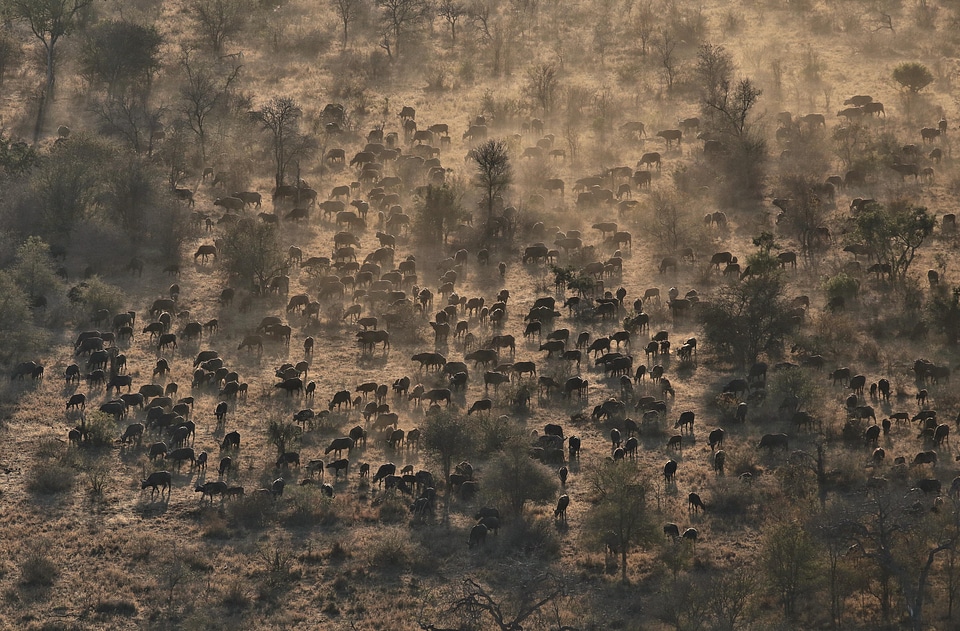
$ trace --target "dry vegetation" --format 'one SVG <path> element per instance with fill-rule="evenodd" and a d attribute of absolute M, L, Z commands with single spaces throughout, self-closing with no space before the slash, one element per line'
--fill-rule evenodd
<path fill-rule="evenodd" d="M 960 583 L 956 397 L 949 378 L 960 339 L 960 280 L 955 219 L 960 177 L 951 153 L 960 111 L 955 95 L 960 45 L 960 9 L 946 0 L 550 1 L 524 0 L 0 0 L 0 362 L 9 378 L 0 379 L 1 628 L 30 629 L 278 629 L 640 629 L 957 628 Z M 448 377 L 409 360 L 415 353 L 439 351 L 452 363 L 470 350 L 461 336 L 436 341 L 430 323 L 446 301 L 439 287 L 450 279 L 461 298 L 484 297 L 486 309 L 510 290 L 501 326 L 461 309 L 456 315 L 479 344 L 506 333 L 517 338 L 515 355 L 503 347 L 500 362 L 535 361 L 539 378 L 590 380 L 585 398 L 540 392 L 529 375 L 486 389 L 481 366 L 467 360 L 469 381 L 440 412 L 390 392 L 385 398 L 403 430 L 421 429 L 420 443 L 393 447 L 362 407 L 327 405 L 336 392 L 405 378 L 428 389 L 450 387 Z M 95 369 L 72 346 L 80 331 L 105 331 L 126 311 L 137 312 L 132 339 L 116 339 L 133 386 L 176 383 L 197 431 L 188 444 L 210 455 L 206 470 L 149 456 L 150 445 L 171 435 L 150 427 L 141 441 L 117 441 L 129 423 L 146 422 L 147 412 L 134 406 L 123 419 L 96 410 L 118 395 L 85 377 Z M 288 248 L 335 261 L 334 236 L 346 229 L 356 234 L 359 262 L 393 237 L 397 252 L 382 273 L 414 255 L 418 286 L 436 294 L 422 312 L 417 298 L 390 306 L 351 269 L 308 267 L 288 258 Z M 600 337 L 631 328 L 632 368 L 662 366 L 672 392 L 649 376 L 628 384 L 605 374 L 585 350 L 582 364 L 547 357 L 538 347 L 555 328 Z M 439 148 L 440 170 L 400 157 L 373 174 L 353 167 L 372 129 L 395 134 L 402 156 Z M 433 472 L 437 496 L 424 515 L 410 511 L 417 497 L 373 481 L 381 464 Z M 308 463 L 359 424 L 368 440 L 350 452 L 347 476 L 309 473 Z M 194 381 L 197 352 L 213 348 L 246 389 L 240 396 Z M 583 439 L 580 458 L 531 449 L 550 422 Z M 389 348 L 358 346 L 353 306 L 391 332 Z M 305 361 L 316 393 L 275 389 L 278 366 Z M 238 349 L 268 315 L 291 326 L 290 340 Z M 526 339 L 524 315 L 543 296 L 555 296 L 560 316 Z M 481 506 L 500 509 L 500 529 L 475 546 L 471 533 Z M 462 460 L 471 462 L 478 492 L 471 498 L 444 481 Z M 145 328 L 166 309 L 178 346 L 161 349 Z M 611 430 L 630 438 L 626 416 L 637 420 L 636 451 L 614 463 Z M 195 486 L 219 480 L 246 489 L 242 497 L 203 499 Z M 274 188 L 300 182 L 318 192 L 317 201 L 274 199 Z M 370 202 L 365 225 L 334 223 L 352 199 Z M 942 443 L 921 434 L 924 409 L 955 435 Z M 626 297 L 605 320 L 591 301 L 623 287 Z M 229 212 L 234 191 L 260 192 L 263 207 Z M 416 142 L 403 131 L 405 108 L 415 109 L 416 130 L 448 126 Z M 395 178 L 397 198 L 381 206 L 371 192 L 380 177 Z M 172 489 L 142 490 L 140 481 L 158 470 L 172 471 Z M 286 309 L 288 298 L 304 293 L 320 307 L 315 317 Z M 684 411 L 696 412 L 679 450 L 667 446 Z M 670 352 L 652 356 L 643 350 L 657 331 L 669 331 Z M 560 250 L 555 266 L 526 254 L 537 241 Z M 720 472 L 707 436 L 721 425 L 726 431 Z M 788 449 L 757 448 L 763 435 L 783 433 Z M 590 413 L 613 397 L 626 404 L 600 420 Z M 183 336 L 190 323 L 214 320 L 199 340 Z M 587 266 L 615 260 L 599 285 Z M 331 290 L 330 275 L 352 278 L 343 295 Z M 283 452 L 299 452 L 300 466 L 275 466 Z M 860 374 L 867 389 L 851 400 L 850 378 Z M 238 430 L 241 448 L 221 450 L 221 441 Z M 86 393 L 86 409 L 63 407 L 77 393 Z M 42 380 L 20 366 L 30 360 L 43 366 Z M 554 512 L 561 494 L 570 497 L 565 519 Z M 695 355 L 677 354 L 691 336 L 698 339 Z M 925 450 L 938 454 L 934 463 L 910 464 Z M 870 436 L 897 412 L 909 418 Z M 738 259 L 712 266 L 711 256 L 725 251 Z M 81 365 L 78 384 L 63 377 L 73 363 Z M 673 481 L 661 473 L 671 458 L 679 464 Z M 303 409 L 316 410 L 312 423 L 293 422 Z M 634 321 L 639 297 L 650 328 Z M 646 396 L 666 413 L 636 408 Z M 678 524 L 679 541 L 664 534 L 663 524 Z M 214 416 L 220 400 L 228 401 L 224 424 Z M 869 390 L 885 378 L 889 399 Z M 493 410 L 466 412 L 487 397 Z M 466 262 L 445 261 L 463 247 Z"/>

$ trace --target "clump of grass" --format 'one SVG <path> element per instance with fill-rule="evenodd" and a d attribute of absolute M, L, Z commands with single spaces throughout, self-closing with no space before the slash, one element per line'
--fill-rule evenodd
<path fill-rule="evenodd" d="M 52 586 L 59 576 L 59 569 L 51 557 L 47 555 L 42 545 L 27 552 L 20 564 L 21 578 L 21 584 L 28 586 L 40 586 L 47 587 Z"/>
<path fill-rule="evenodd" d="M 415 546 L 409 539 L 409 533 L 400 527 L 393 527 L 383 530 L 371 544 L 366 547 L 369 565 L 381 569 L 404 569 L 409 567 L 415 557 Z"/>
<path fill-rule="evenodd" d="M 52 495 L 69 491 L 74 487 L 76 475 L 74 469 L 57 461 L 50 462 L 41 460 L 34 463 L 28 474 L 27 487 L 30 492 L 41 495 Z"/>

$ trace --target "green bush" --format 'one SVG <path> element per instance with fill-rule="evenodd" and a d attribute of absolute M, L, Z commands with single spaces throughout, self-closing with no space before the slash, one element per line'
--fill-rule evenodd
<path fill-rule="evenodd" d="M 915 94 L 919 92 L 928 86 L 934 81 L 934 77 L 930 70 L 925 66 L 917 62 L 905 62 L 898 65 L 893 71 L 893 76 L 894 80 L 906 89 Z"/>
<path fill-rule="evenodd" d="M 861 282 L 843 272 L 841 272 L 825 281 L 823 284 L 823 288 L 829 299 L 842 298 L 846 300 L 852 300 L 856 298 L 859 292 Z"/>

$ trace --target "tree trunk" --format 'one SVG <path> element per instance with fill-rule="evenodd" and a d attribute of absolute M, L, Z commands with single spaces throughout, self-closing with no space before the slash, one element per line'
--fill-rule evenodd
<path fill-rule="evenodd" d="M 37 117 L 34 130 L 33 141 L 34 143 L 38 142 L 44 127 L 48 106 L 54 99 L 55 82 L 54 65 L 54 50 L 55 40 L 45 44 L 46 58 L 46 67 L 45 86 L 39 98 Z"/>
<path fill-rule="evenodd" d="M 628 584 L 627 565 L 627 547 L 625 542 L 621 541 L 621 579 L 624 584 Z"/>

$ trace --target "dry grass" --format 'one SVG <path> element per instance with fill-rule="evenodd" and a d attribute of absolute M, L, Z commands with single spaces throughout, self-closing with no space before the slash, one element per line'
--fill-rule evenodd
<path fill-rule="evenodd" d="M 478 421 L 477 477 L 508 436 L 558 422 L 585 440 L 581 463 L 570 463 L 568 524 L 556 524 L 549 505 L 509 519 L 481 550 L 467 550 L 476 507 L 456 502 L 448 525 L 439 511 L 424 524 L 413 523 L 409 497 L 357 480 L 358 462 L 408 464 L 438 472 L 435 458 L 422 449 L 390 450 L 372 429 L 367 447 L 353 453 L 348 480 L 331 481 L 337 496 L 326 499 L 316 486 L 299 486 L 305 470 L 278 471 L 264 432 L 269 418 L 288 419 L 303 406 L 323 410 L 332 393 L 371 380 L 386 384 L 406 374 L 428 387 L 445 387 L 443 378 L 416 372 L 409 355 L 433 347 L 432 331 L 412 313 L 394 331 L 390 353 L 361 354 L 354 344 L 355 326 L 341 319 L 341 303 L 326 302 L 318 324 L 284 314 L 285 298 L 264 296 L 246 313 L 218 306 L 215 299 L 228 280 L 218 264 L 193 265 L 188 255 L 214 231 L 187 242 L 180 305 L 198 321 L 219 317 L 221 333 L 168 354 L 182 396 L 195 394 L 196 448 L 211 454 L 205 478 L 183 466 L 168 500 L 152 501 L 138 481 L 171 462 L 149 462 L 144 447 L 165 437 L 152 433 L 140 447 L 113 445 L 125 425 L 91 411 L 111 396 L 88 387 L 90 446 L 67 446 L 63 400 L 74 391 L 60 382 L 76 331 L 92 328 L 84 314 L 55 306 L 46 317 L 65 326 L 41 356 L 49 372 L 43 384 L 0 384 L 0 463 L 12 472 L 0 478 L 3 541 L 57 541 L 56 547 L 26 547 L 0 563 L 0 575 L 11 579 L 0 604 L 0 628 L 232 628 L 415 629 L 422 609 L 441 627 L 447 588 L 463 576 L 480 577 L 504 596 L 519 590 L 512 562 L 577 577 L 558 617 L 580 629 L 674 628 L 689 612 L 675 610 L 678 580 L 718 575 L 733 563 L 754 564 L 766 518 L 799 506 L 816 511 L 815 479 L 787 455 L 756 450 L 760 434 L 790 433 L 792 449 L 815 453 L 815 434 L 800 434 L 776 409 L 788 390 L 806 391 L 805 407 L 823 418 L 831 496 L 859 490 L 869 476 L 884 474 L 905 490 L 921 473 L 889 470 L 890 459 L 923 449 L 912 426 L 881 438 L 889 463 L 874 469 L 859 425 L 843 430 L 845 389 L 832 386 L 825 373 L 804 370 L 800 385 L 771 374 L 765 403 L 752 406 L 746 425 L 733 425 L 733 403 L 715 398 L 722 385 L 739 374 L 702 348 L 695 366 L 665 365 L 678 393 L 665 420 L 642 427 L 640 463 L 657 481 L 649 504 L 656 520 L 699 528 L 698 547 L 659 542 L 629 555 L 631 587 L 619 587 L 619 560 L 587 549 L 581 526 L 592 505 L 582 470 L 610 455 L 609 425 L 569 419 L 620 392 L 616 380 L 605 381 L 586 358 L 580 371 L 591 381 L 589 401 L 537 400 L 522 414 L 506 406 L 517 386 L 501 387 L 493 415 Z M 461 296 L 493 296 L 503 287 L 512 291 L 505 332 L 520 338 L 523 314 L 535 296 L 553 291 L 547 270 L 519 265 L 519 250 L 533 240 L 552 241 L 553 229 L 581 229 L 600 259 L 609 255 L 591 224 L 615 219 L 635 236 L 620 279 L 607 279 L 607 288 L 626 287 L 629 301 L 648 287 L 696 289 L 707 298 L 725 282 L 706 264 L 712 251 L 750 252 L 753 235 L 771 228 L 768 203 L 728 210 L 728 230 L 704 227 L 701 215 L 718 209 L 713 171 L 693 140 L 667 152 L 653 134 L 699 112 L 691 62 L 698 42 L 724 43 L 744 73 L 760 81 L 772 156 L 784 148 L 773 139 L 776 111 L 825 112 L 830 129 L 843 98 L 867 92 L 887 105 L 886 140 L 919 144 L 917 128 L 935 123 L 941 105 L 955 127 L 949 52 L 956 49 L 943 6 L 933 18 L 908 2 L 893 10 L 896 32 L 881 28 L 873 9 L 808 0 L 785 3 L 665 2 L 655 14 L 678 35 L 681 69 L 674 92 L 665 90 L 654 52 L 641 56 L 631 17 L 611 17 L 623 29 L 600 65 L 594 29 L 604 11 L 598 2 L 537 6 L 535 19 L 523 23 L 521 10 L 494 23 L 490 40 L 463 22 L 455 48 L 441 22 L 411 45 L 408 61 L 391 65 L 368 24 L 360 23 L 342 55 L 336 21 L 326 6 L 297 1 L 253 12 L 254 27 L 227 49 L 244 49 L 242 89 L 254 107 L 277 93 L 296 97 L 312 126 L 325 102 L 343 101 L 358 139 L 334 140 L 315 130 L 324 146 L 360 150 L 367 130 L 382 121 L 395 131 L 400 105 L 414 105 L 421 125 L 449 122 L 453 147 L 441 156 L 453 179 L 469 182 L 460 133 L 481 112 L 502 122 L 496 135 L 513 136 L 524 119 L 539 116 L 569 155 L 564 117 L 576 113 L 581 155 L 564 161 L 514 158 L 518 181 L 507 203 L 519 208 L 520 237 L 491 253 L 492 270 L 475 266 L 475 245 L 456 289 Z M 881 415 L 914 408 L 911 362 L 921 356 L 955 365 L 958 356 L 935 337 L 911 338 L 926 287 L 899 294 L 864 274 L 859 299 L 844 313 L 824 312 L 824 281 L 841 271 L 850 257 L 840 252 L 849 198 L 907 194 L 941 214 L 956 211 L 957 177 L 948 139 L 933 184 L 889 182 L 885 172 L 865 191 L 842 191 L 828 223 L 836 241 L 828 252 L 790 276 L 790 293 L 812 297 L 811 315 L 791 341 L 826 357 L 827 370 L 846 365 L 873 381 L 885 375 L 906 399 L 877 407 Z M 682 240 L 701 255 L 697 263 L 662 276 L 655 267 L 672 249 L 647 193 L 632 192 L 641 209 L 615 218 L 606 209 L 576 210 L 573 181 L 616 164 L 633 165 L 645 151 L 661 151 L 666 161 L 652 183 L 656 195 L 676 197 L 686 229 Z M 247 400 L 231 401 L 226 431 L 240 430 L 244 439 L 227 482 L 245 486 L 244 498 L 200 503 L 194 485 L 215 479 L 222 432 L 214 429 L 215 392 L 189 389 L 194 354 L 215 347 L 251 387 Z M 262 136 L 231 121 L 211 139 L 210 166 L 232 172 L 238 188 L 268 192 L 273 185 Z M 145 310 L 174 281 L 149 266 L 141 280 L 107 270 L 93 300 L 114 311 Z M 273 394 L 273 368 L 303 359 L 299 345 L 308 333 L 318 339 L 309 376 L 319 384 L 313 403 Z M 797 149 L 795 158 L 771 163 L 769 194 L 778 175 L 806 171 L 819 179 L 844 170 L 834 153 L 828 134 Z M 525 69 L 540 60 L 561 64 L 561 98 L 554 116 L 543 116 L 524 92 Z M 891 67 L 904 59 L 921 59 L 940 75 L 929 94 L 906 107 L 888 78 Z M 125 3 L 136 19 L 157 19 L 171 54 L 190 32 L 184 3 Z M 296 330 L 290 349 L 268 343 L 262 357 L 234 350 L 243 335 L 272 314 L 284 315 Z M 0 111 L 11 129 L 30 129 L 23 103 L 36 85 L 34 68 L 7 75 Z M 298 446 L 304 463 L 361 420 L 356 412 L 335 412 L 306 432 Z M 303 226 L 281 225 L 282 241 L 326 257 L 335 226 L 315 218 Z M 87 130 L 84 86 L 64 71 L 54 120 Z M 420 285 L 435 289 L 436 263 L 452 253 L 401 234 L 397 259 L 416 254 Z M 830 623 L 820 606 L 809 607 L 802 620 L 785 623 L 771 598 L 757 594 L 758 628 L 823 628 Z M 157 349 L 140 334 L 124 350 L 135 385 L 149 382 Z M 943 255 L 945 283 L 960 277 L 952 240 L 938 238 L 924 246 L 916 268 L 920 274 Z M 357 174 L 304 159 L 302 174 L 324 197 Z M 696 439 L 680 455 L 664 449 L 678 411 L 697 409 Z M 674 321 L 664 305 L 647 304 L 652 332 L 669 328 L 672 340 L 699 335 L 695 321 Z M 576 373 L 572 365 L 546 362 L 534 343 L 519 343 L 514 361 L 537 360 L 539 373 L 562 380 Z M 714 475 L 704 435 L 719 424 L 727 428 L 726 477 Z M 204 212 L 225 192 L 200 181 L 198 171 L 186 181 Z M 957 402 L 949 384 L 927 386 L 942 417 L 953 418 Z M 565 311 L 557 326 L 605 335 L 615 324 L 574 320 Z M 879 615 L 851 599 L 849 623 L 877 629 Z M 422 410 L 391 397 L 405 430 L 422 425 Z M 470 387 L 454 404 L 463 407 L 484 396 L 479 368 L 470 367 Z M 172 103 L 178 78 L 173 63 L 157 78 L 157 93 Z M 658 473 L 668 457 L 681 462 L 678 485 L 665 488 Z M 315 279 L 293 267 L 291 293 L 316 293 Z M 627 120 L 643 120 L 649 137 L 640 143 L 617 132 Z M 950 446 L 932 474 L 947 482 L 957 473 Z M 564 199 L 538 188 L 544 177 L 563 177 L 568 187 Z M 67 261 L 72 273 L 89 262 L 91 237 Z M 685 503 L 691 489 L 703 495 L 708 512 L 692 516 Z M 288 485 L 280 498 L 255 493 L 283 474 Z M 940 615 L 944 589 L 938 574 L 932 606 Z M 473 319 L 470 331 L 485 339 L 495 332 Z M 537 139 L 526 135 L 511 142 L 517 154 Z M 658 393 L 649 381 L 636 387 L 636 396 Z M 459 341 L 439 350 L 460 360 Z M 538 220 L 546 226 L 544 237 L 527 236 Z M 492 271 L 499 260 L 508 262 L 505 280 Z M 505 43 L 494 69 L 494 42 Z M 361 254 L 376 240 L 368 228 Z M 411 213 L 415 200 L 405 194 L 401 204 Z M 536 628 L 560 627 L 544 617 Z"/>

